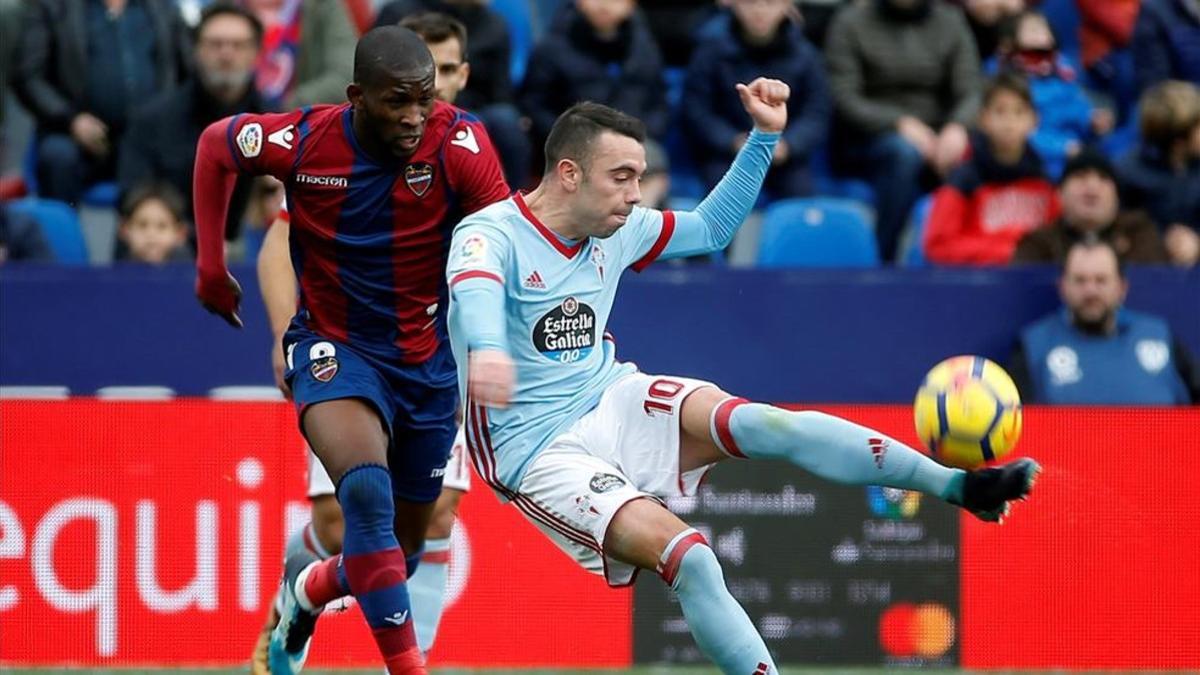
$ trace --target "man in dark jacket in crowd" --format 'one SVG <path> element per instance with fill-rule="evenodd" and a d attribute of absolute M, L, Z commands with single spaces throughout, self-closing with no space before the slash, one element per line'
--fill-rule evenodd
<path fill-rule="evenodd" d="M 39 143 L 37 157 L 38 191 L 41 196 L 75 203 L 89 185 L 114 177 L 116 168 L 116 153 L 135 105 L 176 86 L 185 76 L 190 63 L 190 35 L 173 0 L 30 0 L 24 18 L 13 85 L 20 100 L 37 121 Z"/>
<path fill-rule="evenodd" d="M 1059 194 L 1062 215 L 1052 225 L 1027 233 L 1018 244 L 1012 260 L 1016 263 L 1063 263 L 1072 244 L 1082 241 L 1101 240 L 1111 245 L 1124 263 L 1162 263 L 1168 260 L 1157 226 L 1143 211 L 1121 212 L 1115 170 L 1108 158 L 1093 149 L 1085 149 L 1068 162 L 1060 179 Z"/>
<path fill-rule="evenodd" d="M 192 174 L 197 143 L 201 133 L 209 124 L 227 116 L 243 112 L 264 112 L 264 106 L 254 86 L 254 68 L 263 34 L 262 26 L 254 16 L 231 2 L 218 2 L 206 8 L 196 29 L 195 76 L 185 85 L 156 97 L 134 113 L 130 123 L 137 131 L 126 136 L 121 146 L 118 177 L 122 194 L 127 195 L 137 187 L 151 182 L 166 182 L 185 199 L 183 213 L 192 213 Z M 236 239 L 253 180 L 244 176 L 239 181 L 229 213 L 226 229 L 226 239 Z"/>
<path fill-rule="evenodd" d="M 772 198 L 807 196 L 812 190 L 809 168 L 812 151 L 825 140 L 832 107 L 821 57 L 789 16 L 793 10 L 791 0 L 732 0 L 730 20 L 710 39 L 700 44 L 689 67 L 681 106 L 684 125 L 692 154 L 709 189 L 717 184 L 745 140 L 749 119 L 738 99 L 727 95 L 737 83 L 745 83 L 764 75 L 785 81 L 794 93 L 788 102 L 788 125 L 778 143 L 766 186 Z"/>
<path fill-rule="evenodd" d="M 667 130 L 669 115 L 662 72 L 663 64 L 659 50 L 643 18 L 635 13 L 635 0 L 576 0 L 575 8 L 569 8 L 558 23 L 562 28 L 547 34 L 532 53 L 521 96 L 521 108 L 532 119 L 535 143 L 541 143 L 560 114 L 579 101 L 591 101 L 608 105 L 644 121 L 650 139 L 661 142 Z"/>
<path fill-rule="evenodd" d="M 1143 0 L 1135 28 L 1132 42 L 1138 91 L 1143 92 L 1153 85 L 1166 80 L 1181 80 L 1200 85 L 1200 0 Z"/>

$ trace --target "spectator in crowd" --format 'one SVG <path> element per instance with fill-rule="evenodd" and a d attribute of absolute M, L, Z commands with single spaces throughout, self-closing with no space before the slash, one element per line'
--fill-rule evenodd
<path fill-rule="evenodd" d="M 22 7 L 20 0 L 0 0 L 0 124 L 4 123 L 9 85 L 14 68 L 16 49 L 19 41 Z"/>
<path fill-rule="evenodd" d="M 32 218 L 25 215 L 11 212 L 6 203 L 0 203 L 0 266 L 12 261 L 49 262 L 54 260 L 54 255 L 38 223 Z"/>
<path fill-rule="evenodd" d="M 1097 87 L 1120 99 L 1133 100 L 1131 66 L 1123 66 L 1119 61 L 1119 53 L 1130 44 L 1142 0 L 1074 0 L 1080 16 L 1079 36 L 1082 65 L 1090 78 L 1092 87 Z"/>
<path fill-rule="evenodd" d="M 985 89 L 977 133 L 972 134 L 972 157 L 952 173 L 946 184 L 937 190 L 927 222 L 924 243 L 926 258 L 937 264 L 999 265 L 1010 262 L 1018 241 L 1026 233 L 1055 220 L 1059 208 L 1054 186 L 1045 176 L 1040 158 L 1028 141 L 1038 120 L 1028 84 L 1018 74 L 1004 73 L 992 80 Z"/>
<path fill-rule="evenodd" d="M 529 123 L 518 110 L 511 78 L 512 47 L 505 17 L 488 7 L 487 0 L 393 0 L 380 9 L 375 26 L 396 24 L 407 16 L 427 12 L 447 15 L 462 23 L 469 38 L 469 49 L 464 48 L 464 59 L 472 64 L 471 76 L 454 104 L 470 111 L 482 120 L 499 155 L 509 184 L 515 187 L 526 184 L 530 172 L 532 151 L 528 135 Z"/>
<path fill-rule="evenodd" d="M 181 195 L 167 184 L 150 183 L 136 188 L 128 194 L 121 205 L 118 235 L 122 245 L 118 255 L 120 261 L 159 265 L 170 262 L 184 262 L 192 260 L 188 243 L 188 227 L 183 218 L 183 203 Z"/>
<path fill-rule="evenodd" d="M 829 27 L 834 17 L 845 5 L 849 4 L 855 0 L 797 0 L 798 16 L 806 37 L 813 45 L 820 49 L 824 49 L 825 42 Z M 721 0 L 722 3 L 729 0 Z"/>
<path fill-rule="evenodd" d="M 1161 263 L 1167 260 L 1161 237 L 1155 224 L 1147 214 L 1141 211 L 1121 211 L 1115 169 L 1106 156 L 1092 149 L 1085 149 L 1069 160 L 1059 181 L 1059 198 L 1062 214 L 1050 226 L 1028 232 L 1018 243 L 1013 260 L 1018 263 L 1062 263 L 1072 244 L 1082 240 L 1101 240 L 1110 244 L 1125 263 Z"/>
<path fill-rule="evenodd" d="M 897 241 L 913 203 L 922 191 L 922 176 L 928 167 L 945 176 L 962 159 L 969 143 L 966 126 L 976 119 L 981 82 L 979 58 L 969 29 L 959 9 L 937 0 L 872 0 L 849 6 L 836 16 L 827 37 L 826 52 L 836 115 L 832 159 L 835 169 L 866 176 L 874 186 L 878 217 L 876 229 L 881 255 L 887 261 L 894 257 Z"/>
<path fill-rule="evenodd" d="M 190 61 L 190 41 L 187 28 L 172 0 L 109 0 L 85 2 L 77 0 L 29 0 L 19 41 L 14 86 L 16 94 L 36 120 L 38 138 L 37 161 L 38 192 L 41 196 L 76 203 L 89 185 L 115 177 L 117 152 L 133 106 L 175 86 L 185 78 Z"/>
<path fill-rule="evenodd" d="M 669 118 L 660 52 L 643 18 L 634 14 L 636 5 L 634 0 L 576 0 L 574 7 L 568 8 L 560 31 L 549 32 L 533 51 L 520 96 L 521 106 L 532 120 L 535 143 L 540 146 L 560 113 L 579 101 L 591 101 L 604 104 L 641 119 L 645 123 L 649 137 L 661 143 L 666 132 Z"/>
<path fill-rule="evenodd" d="M 1168 80 L 1182 80 L 1200 84 L 1200 0 L 1143 0 L 1134 30 L 1133 49 L 1138 91 L 1143 92 L 1156 83 Z"/>
<path fill-rule="evenodd" d="M 1175 338 L 1162 318 L 1122 308 L 1129 286 L 1121 263 L 1111 245 L 1100 241 L 1075 242 L 1068 251 L 1059 282 L 1059 291 L 1064 307 L 1022 329 L 1010 367 L 1025 402 L 1076 405 L 1181 405 L 1200 401 L 1200 378 L 1184 345 Z"/>
<path fill-rule="evenodd" d="M 125 137 L 122 144 L 117 176 L 122 195 L 128 194 L 135 186 L 158 180 L 170 184 L 184 199 L 184 213 L 192 213 L 192 175 L 197 142 L 203 130 L 212 122 L 240 112 L 264 112 L 265 106 L 254 86 L 254 68 L 263 36 L 263 27 L 255 16 L 232 2 L 214 2 L 204 10 L 195 32 L 194 73 L 190 81 L 151 100 L 133 114 L 131 125 L 139 131 Z M 236 240 L 240 227 L 240 216 L 247 203 L 251 179 L 240 178 L 227 223 L 226 238 Z"/>
<path fill-rule="evenodd" d="M 351 72 L 357 34 L 344 0 L 242 0 L 244 6 L 256 16 L 264 28 L 264 38 L 256 69 L 256 85 L 268 109 L 279 110 L 322 103 L 341 103 L 346 101 L 345 84 Z"/>
<path fill-rule="evenodd" d="M 717 3 L 692 0 L 640 0 L 638 5 L 645 17 L 649 28 L 660 48 L 666 67 L 686 67 L 696 48 L 696 33 L 718 10 Z"/>
<path fill-rule="evenodd" d="M 1117 167 L 1120 178 L 1122 203 L 1127 207 L 1147 210 L 1163 232 L 1164 244 L 1172 263 L 1183 266 L 1194 266 L 1200 258 L 1200 88 L 1190 83 L 1178 81 L 1168 81 L 1152 86 L 1142 98 L 1139 115 L 1141 136 L 1140 144 L 1119 160 Z"/>
<path fill-rule="evenodd" d="M 1024 75 L 1028 80 L 1040 122 L 1030 142 L 1042 159 L 1050 176 L 1057 177 L 1061 172 L 1067 158 L 1077 152 L 1094 135 L 1103 135 L 1112 130 L 1113 116 L 1110 110 L 1094 108 L 1074 69 L 1058 51 L 1055 37 L 1045 16 L 1035 10 L 1027 10 L 1016 15 L 1006 22 L 1001 34 L 1000 53 L 1002 69 Z"/>
<path fill-rule="evenodd" d="M 960 5 L 964 11 L 973 35 L 981 60 L 987 60 L 995 54 L 999 45 L 1002 24 L 1013 16 L 1025 10 L 1027 5 L 1026 0 L 953 0 L 954 4 Z"/>
<path fill-rule="evenodd" d="M 763 74 L 782 80 L 790 86 L 794 96 L 788 101 L 788 125 L 776 147 L 772 168 L 766 180 L 766 188 L 773 198 L 805 196 L 813 192 L 809 168 L 812 153 L 825 139 L 832 109 L 821 57 L 789 16 L 793 9 L 792 0 L 731 0 L 732 18 L 717 35 L 700 44 L 688 69 L 681 106 L 684 128 L 692 155 L 709 189 L 716 185 L 745 141 L 750 121 L 738 97 L 730 95 L 737 83 L 746 83 Z"/>

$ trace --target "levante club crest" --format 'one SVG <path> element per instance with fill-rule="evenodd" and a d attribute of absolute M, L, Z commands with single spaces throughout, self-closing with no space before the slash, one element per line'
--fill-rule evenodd
<path fill-rule="evenodd" d="M 432 183 L 434 169 L 432 165 L 428 163 L 421 162 L 407 165 L 405 168 L 404 175 L 406 183 L 409 188 L 416 196 L 421 197 L 427 192 Z"/>

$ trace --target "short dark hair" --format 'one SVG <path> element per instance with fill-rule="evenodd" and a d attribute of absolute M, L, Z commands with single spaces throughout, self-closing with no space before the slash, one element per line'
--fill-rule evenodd
<path fill-rule="evenodd" d="M 440 44 L 450 39 L 456 39 L 460 46 L 460 57 L 463 62 L 468 61 L 467 30 L 463 24 L 455 18 L 439 12 L 423 12 L 406 17 L 398 24 L 413 31 L 428 44 Z"/>
<path fill-rule="evenodd" d="M 1072 251 L 1078 248 L 1087 250 L 1101 248 L 1111 251 L 1116 261 L 1119 279 L 1125 279 L 1127 270 L 1125 262 L 1112 243 L 1093 232 L 1089 232 L 1080 239 L 1072 243 L 1068 246 L 1060 268 L 1060 276 L 1065 276 L 1067 271 L 1067 265 Z"/>
<path fill-rule="evenodd" d="M 592 102 L 582 102 L 574 105 L 559 116 L 552 127 L 544 146 L 545 162 L 545 173 L 550 173 L 561 159 L 570 159 L 586 167 L 592 146 L 596 138 L 606 131 L 631 138 L 643 144 L 647 135 L 645 125 L 638 119 L 605 105 Z"/>
<path fill-rule="evenodd" d="M 399 70 L 407 71 L 427 69 L 432 72 L 434 68 L 432 57 L 426 43 L 414 32 L 397 24 L 377 27 L 370 30 L 359 39 L 355 49 L 353 67 L 353 77 L 355 82 L 361 85 L 366 85 L 377 81 L 380 76 L 388 72 Z"/>
<path fill-rule="evenodd" d="M 982 105 L 985 107 L 991 104 L 992 100 L 1001 92 L 1008 92 L 1017 96 L 1032 109 L 1036 110 L 1028 81 L 1023 75 L 1013 72 L 1001 72 L 987 82 L 984 88 L 982 96 Z"/>
<path fill-rule="evenodd" d="M 120 209 L 120 215 L 122 219 L 128 219 L 143 203 L 153 200 L 161 201 L 176 220 L 181 223 L 185 223 L 185 213 L 184 200 L 180 192 L 168 183 L 156 181 L 137 184 L 122 199 Z"/>
<path fill-rule="evenodd" d="M 228 0 L 218 0 L 205 7 L 194 30 L 194 36 L 197 40 L 210 20 L 216 17 L 224 15 L 231 15 L 239 17 L 247 21 L 251 26 L 255 39 L 256 44 L 261 46 L 265 32 L 262 22 L 252 13 L 240 5 Z"/>

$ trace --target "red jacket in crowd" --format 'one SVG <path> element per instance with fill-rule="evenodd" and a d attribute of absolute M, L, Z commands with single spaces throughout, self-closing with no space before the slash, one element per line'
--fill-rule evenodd
<path fill-rule="evenodd" d="M 935 194 L 924 234 L 924 248 L 927 259 L 936 264 L 1000 265 L 1009 263 L 1018 241 L 1024 234 L 1054 221 L 1058 216 L 1060 208 L 1055 187 L 1045 176 L 1040 159 L 1030 146 L 1016 165 L 1004 166 L 996 161 L 983 138 L 975 137 L 972 144 L 972 157 L 956 170 Z"/>

